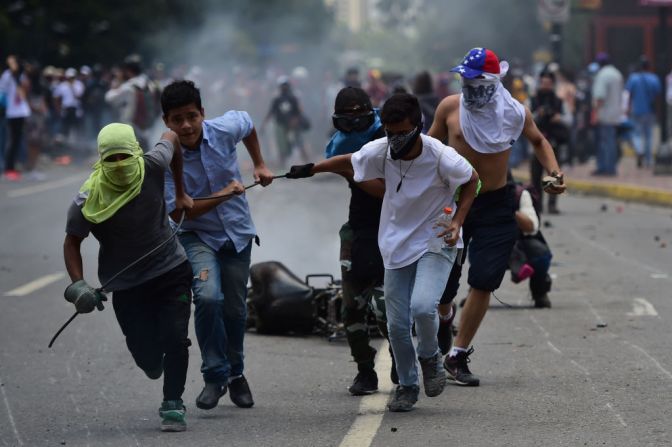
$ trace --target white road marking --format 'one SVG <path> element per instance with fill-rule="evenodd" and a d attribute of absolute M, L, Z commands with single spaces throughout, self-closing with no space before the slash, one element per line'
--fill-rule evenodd
<path fill-rule="evenodd" d="M 640 297 L 636 297 L 638 298 L 634 298 L 633 307 L 633 311 L 628 313 L 627 312 L 627 316 L 657 316 L 659 315 L 652 304 L 645 299 Z"/>
<path fill-rule="evenodd" d="M 7 192 L 7 196 L 10 198 L 16 198 L 52 190 L 61 187 L 69 185 L 73 183 L 82 182 L 84 176 L 80 175 L 71 176 L 56 180 L 46 182 L 26 187 L 14 189 Z"/>
<path fill-rule="evenodd" d="M 672 373 L 666 369 L 652 356 L 645 350 L 639 346 L 632 343 L 628 341 L 623 340 L 623 344 L 624 343 L 639 351 L 647 357 L 650 361 L 654 363 L 661 372 L 669 378 L 672 379 Z"/>
<path fill-rule="evenodd" d="M 589 301 L 584 299 L 583 301 L 589 308 L 591 312 L 595 317 L 597 321 L 597 323 L 596 323 L 598 327 L 606 327 L 606 323 L 602 316 L 597 312 Z"/>
<path fill-rule="evenodd" d="M 653 273 L 649 276 L 653 279 L 666 279 L 670 276 L 668 274 L 662 273 Z"/>
<path fill-rule="evenodd" d="M 551 340 L 547 340 L 547 343 L 551 349 L 555 351 L 558 354 L 562 355 L 562 351 L 557 348 L 554 344 L 549 341 Z"/>
<path fill-rule="evenodd" d="M 338 447 L 366 447 L 370 446 L 382 422 L 385 413 L 385 409 L 393 386 L 389 378 L 389 374 L 380 374 L 379 387 L 379 392 L 375 394 L 363 397 L 359 406 L 358 415 L 345 436 Z M 385 340 L 378 349 L 378 353 L 375 362 L 378 370 L 386 372 L 390 370 L 391 366 L 391 358 L 388 352 L 388 344 Z"/>
<path fill-rule="evenodd" d="M 606 406 L 611 412 L 613 412 L 616 417 L 619 421 L 623 427 L 627 427 L 627 424 L 618 412 L 616 412 L 611 403 L 607 403 Z"/>
<path fill-rule="evenodd" d="M 24 445 L 15 423 L 11 409 L 5 390 L 4 385 L 0 387 L 0 389 L 3 399 L 7 412 L 9 421 L 19 446 Z M 4 384 L 4 382 L 0 376 L 0 383 Z"/>
<path fill-rule="evenodd" d="M 5 296 L 24 296 L 34 292 L 65 277 L 65 272 L 60 272 L 52 274 L 46 275 L 5 293 Z"/>

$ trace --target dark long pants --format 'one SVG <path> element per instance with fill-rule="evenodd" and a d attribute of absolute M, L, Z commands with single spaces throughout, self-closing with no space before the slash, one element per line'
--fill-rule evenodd
<path fill-rule="evenodd" d="M 189 358 L 188 347 L 191 343 L 188 337 L 188 325 L 191 312 L 191 292 L 192 272 L 190 263 L 186 261 L 168 272 L 131 289 L 115 291 L 113 295 L 113 305 L 117 319 L 126 338 L 126 343 L 137 365 L 145 371 L 152 371 L 160 368 L 163 362 L 164 376 L 163 388 L 164 400 L 176 400 L 181 398 L 185 385 Z"/>
<path fill-rule="evenodd" d="M 9 129 L 10 138 L 10 142 L 6 156 L 6 161 L 5 170 L 14 170 L 16 161 L 20 154 L 23 141 L 25 118 L 9 118 L 7 121 Z"/>

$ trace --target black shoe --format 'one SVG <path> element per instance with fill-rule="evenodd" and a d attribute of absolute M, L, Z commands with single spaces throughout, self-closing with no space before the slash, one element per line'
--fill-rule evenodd
<path fill-rule="evenodd" d="M 378 391 L 378 379 L 375 370 L 371 369 L 367 369 L 359 372 L 356 376 L 352 384 L 347 390 L 354 396 L 370 395 Z"/>
<path fill-rule="evenodd" d="M 152 380 L 156 380 L 160 378 L 162 376 L 164 368 L 163 367 L 163 360 L 161 364 L 161 365 L 156 368 L 149 370 L 147 370 L 143 369 L 143 370 L 147 377 L 151 379 Z"/>
<path fill-rule="evenodd" d="M 549 205 L 547 212 L 548 214 L 553 215 L 559 215 L 561 214 L 559 210 L 556 205 L 551 206 Z"/>
<path fill-rule="evenodd" d="M 226 394 L 227 390 L 227 386 L 213 383 L 206 383 L 203 389 L 199 395 L 196 400 L 196 406 L 201 409 L 208 410 L 213 408 L 217 406 L 219 400 L 222 396 Z"/>
<path fill-rule="evenodd" d="M 433 357 L 425 359 L 421 358 L 418 358 L 422 371 L 425 394 L 429 397 L 435 397 L 439 395 L 443 392 L 446 382 L 446 374 L 441 365 L 441 354 L 437 353 Z"/>
<path fill-rule="evenodd" d="M 392 412 L 407 412 L 412 410 L 413 406 L 418 401 L 419 390 L 419 386 L 405 386 L 399 385 L 396 389 L 392 400 L 388 405 L 389 410 Z"/>
<path fill-rule="evenodd" d="M 534 303 L 534 307 L 537 308 L 550 308 L 552 307 L 551 302 L 547 294 L 545 292 L 543 295 L 535 296 L 533 296 Z"/>
<path fill-rule="evenodd" d="M 470 362 L 469 356 L 473 353 L 474 350 L 472 346 L 468 351 L 461 351 L 454 357 L 446 356 L 444 362 L 444 367 L 447 372 L 447 378 L 462 386 L 479 386 L 480 382 L 479 378 L 471 373 L 468 367 L 468 363 Z"/>
<path fill-rule="evenodd" d="M 456 307 L 455 302 L 451 303 L 452 316 L 447 320 L 439 319 L 439 329 L 437 335 L 438 342 L 440 350 L 442 355 L 446 355 L 449 351 L 452 345 L 453 337 L 453 326 L 452 324 L 456 314 Z"/>
<path fill-rule="evenodd" d="M 228 384 L 228 387 L 230 391 L 230 398 L 233 403 L 237 406 L 241 408 L 248 408 L 253 407 L 254 403 L 248 383 L 245 377 L 242 376 L 235 379 Z"/>

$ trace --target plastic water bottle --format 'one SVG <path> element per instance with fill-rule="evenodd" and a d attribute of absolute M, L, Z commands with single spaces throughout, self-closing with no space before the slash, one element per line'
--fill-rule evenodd
<path fill-rule="evenodd" d="M 437 230 L 433 237 L 429 239 L 428 248 L 429 252 L 439 253 L 443 248 L 447 247 L 447 245 L 443 238 L 437 237 L 435 236 L 437 235 L 445 230 L 447 225 L 451 222 L 452 218 L 452 208 L 448 207 L 444 207 L 440 215 L 436 220 L 433 226 L 433 228 Z M 446 237 L 450 237 L 449 233 Z"/>

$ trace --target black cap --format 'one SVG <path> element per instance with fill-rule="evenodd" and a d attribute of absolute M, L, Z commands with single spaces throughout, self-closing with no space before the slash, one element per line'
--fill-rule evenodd
<path fill-rule="evenodd" d="M 339 91 L 335 100 L 335 113 L 340 113 L 364 110 L 373 110 L 371 101 L 367 93 L 363 89 L 356 87 L 345 87 Z"/>

